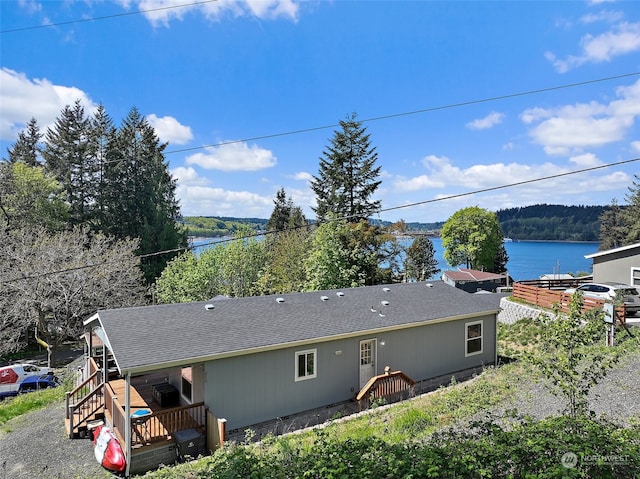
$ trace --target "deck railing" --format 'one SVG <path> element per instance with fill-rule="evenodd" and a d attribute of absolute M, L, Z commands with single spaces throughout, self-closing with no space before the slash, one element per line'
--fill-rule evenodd
<path fill-rule="evenodd" d="M 66 393 L 65 408 L 65 416 L 69 423 L 68 433 L 71 439 L 75 435 L 79 427 L 84 426 L 89 419 L 94 417 L 103 408 L 103 399 L 104 383 L 102 379 L 101 371 L 92 368 L 92 358 L 89 365 L 89 371 L 94 371 L 72 391 Z M 93 363 L 94 368 L 96 363 Z"/>
<path fill-rule="evenodd" d="M 371 378 L 364 386 L 356 397 L 360 411 L 369 408 L 371 404 L 378 401 L 393 402 L 410 398 L 415 396 L 415 381 L 400 371 L 391 372 L 385 367 L 385 373 Z"/>
<path fill-rule="evenodd" d="M 527 303 L 547 309 L 552 309 L 557 308 L 564 313 L 569 313 L 569 305 L 572 298 L 572 294 L 557 290 L 549 289 L 532 284 L 533 282 L 524 283 L 518 282 L 513 284 L 513 291 L 512 296 Z M 584 296 L 583 312 L 595 308 L 603 309 L 604 300 Z M 622 306 L 616 308 L 616 315 L 618 319 L 624 323 L 625 313 L 625 308 L 623 304 Z"/>
<path fill-rule="evenodd" d="M 141 445 L 168 440 L 177 431 L 188 429 L 195 429 L 204 432 L 206 424 L 206 410 L 203 402 L 194 404 L 165 410 L 156 412 L 140 417 L 131 419 L 132 442 L 132 446 Z"/>

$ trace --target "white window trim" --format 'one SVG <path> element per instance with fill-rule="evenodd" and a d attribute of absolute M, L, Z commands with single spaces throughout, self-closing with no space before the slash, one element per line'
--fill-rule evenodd
<path fill-rule="evenodd" d="M 465 323 L 465 338 L 464 345 L 465 357 L 473 356 L 484 353 L 484 329 L 483 320 L 473 322 Z M 481 324 L 480 345 L 480 349 L 481 350 L 469 353 L 468 350 L 468 345 L 470 340 L 476 340 L 479 338 L 469 338 L 468 335 L 469 327 L 477 324 Z"/>
<path fill-rule="evenodd" d="M 294 379 L 296 382 L 316 378 L 317 376 L 318 365 L 317 362 L 318 357 L 317 356 L 317 349 L 310 349 L 308 350 L 298 351 L 295 353 L 294 374 Z M 302 376 L 298 376 L 298 367 L 299 357 L 303 355 L 307 355 L 309 354 L 313 354 L 314 360 L 314 369 L 313 374 Z"/>
<path fill-rule="evenodd" d="M 635 287 L 640 290 L 640 283 L 636 282 L 638 278 L 636 277 L 635 273 L 640 271 L 640 268 L 636 267 L 631 267 L 630 276 L 630 280 L 629 284 L 634 287 Z"/>

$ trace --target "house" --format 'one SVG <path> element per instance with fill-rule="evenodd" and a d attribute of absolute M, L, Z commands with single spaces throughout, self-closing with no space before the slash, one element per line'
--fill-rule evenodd
<path fill-rule="evenodd" d="M 476 270 L 465 268 L 458 268 L 458 270 L 448 270 L 443 272 L 442 277 L 442 281 L 449 285 L 465 291 L 469 293 L 474 293 L 480 291 L 496 292 L 499 287 L 509 286 L 514 281 L 506 274 L 499 274 Z"/>
<path fill-rule="evenodd" d="M 96 398 L 105 397 L 103 419 L 115 430 L 127 457 L 127 474 L 147 470 L 176 457 L 176 444 L 171 438 L 179 429 L 193 429 L 203 434 L 207 450 L 213 450 L 224 439 L 226 430 L 244 429 L 258 423 L 365 396 L 363 390 L 386 376 L 413 382 L 474 370 L 496 363 L 496 319 L 499 307 L 490 298 L 468 294 L 438 281 L 431 283 L 411 283 L 265 296 L 106 310 L 100 310 L 85 322 L 90 331 L 88 351 L 101 351 L 102 358 L 89 359 L 89 372 L 94 379 L 89 388 L 89 378 L 77 390 L 90 389 Z M 75 415 L 76 404 L 87 405 L 91 401 L 75 392 L 69 395 L 67 426 L 70 434 L 92 419 Z M 115 365 L 120 379 L 111 381 L 103 365 Z M 93 410 L 99 410 L 99 398 Z"/>
<path fill-rule="evenodd" d="M 640 243 L 597 252 L 589 255 L 585 255 L 585 259 L 593 259 L 593 280 L 596 282 L 616 282 L 628 284 L 640 288 Z"/>

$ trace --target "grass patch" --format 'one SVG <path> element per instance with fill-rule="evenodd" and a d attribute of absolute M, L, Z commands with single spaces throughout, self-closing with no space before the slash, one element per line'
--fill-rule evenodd
<path fill-rule="evenodd" d="M 539 321 L 526 318 L 511 324 L 498 323 L 498 354 L 503 357 L 514 359 L 520 359 L 528 353 L 539 347 L 543 332 L 544 325 Z"/>
<path fill-rule="evenodd" d="M 28 393 L 19 395 L 13 398 L 7 398 L 0 402 L 0 425 L 6 433 L 8 431 L 5 427 L 6 423 L 12 419 L 42 408 L 46 407 L 51 404 L 60 401 L 65 398 L 65 392 L 72 389 L 75 378 L 75 373 L 67 374 L 62 378 L 61 383 L 58 387 Z"/>

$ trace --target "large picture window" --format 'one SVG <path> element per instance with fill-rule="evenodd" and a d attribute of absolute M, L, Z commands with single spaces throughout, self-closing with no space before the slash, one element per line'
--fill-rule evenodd
<path fill-rule="evenodd" d="M 315 348 L 314 350 L 309 350 L 296 352 L 295 357 L 296 364 L 295 365 L 295 380 L 297 381 L 315 378 L 317 374 L 316 356 L 317 352 Z"/>
<path fill-rule="evenodd" d="M 483 353 L 483 321 L 475 321 L 477 322 L 466 323 L 465 326 L 465 356 L 469 356 Z"/>

